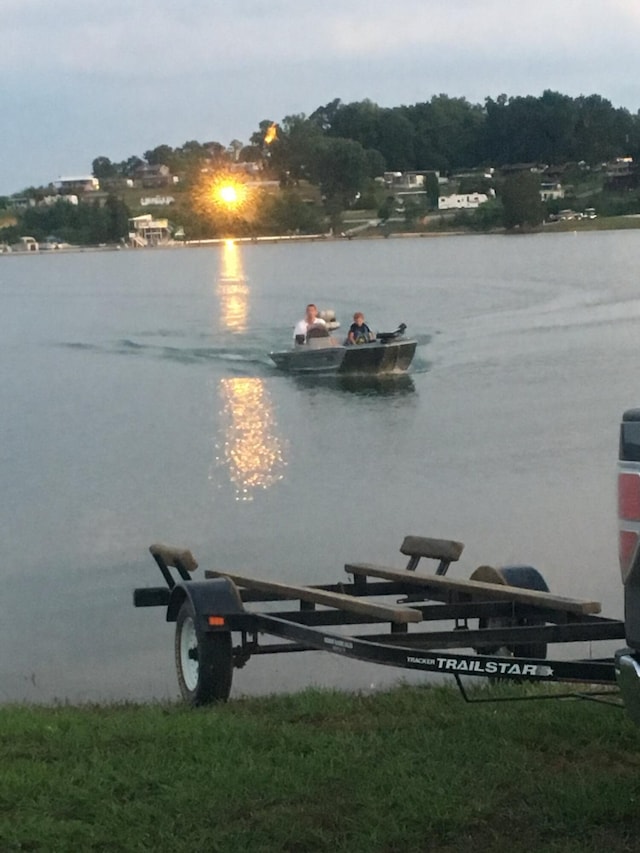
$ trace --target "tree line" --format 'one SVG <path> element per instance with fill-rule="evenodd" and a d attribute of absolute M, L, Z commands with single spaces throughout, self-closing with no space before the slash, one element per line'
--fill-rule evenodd
<path fill-rule="evenodd" d="M 262 120 L 246 145 L 236 139 L 226 146 L 217 141 L 201 142 L 191 140 L 176 148 L 165 143 L 116 163 L 101 154 L 92 161 L 93 174 L 105 184 L 136 176 L 142 166 L 163 165 L 179 177 L 184 191 L 175 211 L 189 236 L 215 236 L 224 232 L 249 233 L 289 230 L 311 231 L 323 227 L 323 220 L 338 229 L 343 211 L 353 206 L 379 210 L 383 219 L 394 204 L 389 196 L 381 200 L 380 189 L 373 179 L 388 171 L 422 171 L 432 173 L 427 180 L 427 196 L 432 206 L 437 205 L 438 184 L 433 173 L 448 175 L 460 170 L 531 163 L 564 164 L 569 162 L 595 165 L 623 156 L 640 157 L 640 114 L 618 107 L 599 95 L 572 97 L 547 89 L 542 95 L 486 98 L 483 104 L 474 104 L 462 97 L 435 95 L 427 102 L 384 108 L 369 100 L 346 103 L 337 98 L 307 114 L 290 115 L 277 122 L 271 118 Z M 263 197 L 258 210 L 229 213 L 218 206 L 201 206 L 203 174 L 227 173 L 238 163 L 249 163 L 264 176 L 279 181 L 281 194 Z M 126 236 L 126 211 L 111 201 L 108 212 L 87 214 L 84 208 L 46 213 L 25 212 L 25 219 L 47 216 L 55 221 L 31 223 L 33 231 L 51 228 L 81 235 L 83 242 L 96 235 Z M 302 185 L 316 188 L 317 204 L 304 197 Z M 535 181 L 529 180 L 528 193 L 532 201 Z"/>
<path fill-rule="evenodd" d="M 434 96 L 428 101 L 406 106 L 384 108 L 369 100 L 346 103 L 337 98 L 308 115 L 300 114 L 262 121 L 246 146 L 234 139 L 228 147 L 216 142 L 189 141 L 176 148 L 164 144 L 115 164 L 102 155 L 93 161 L 93 174 L 99 178 L 130 176 L 143 164 L 165 164 L 176 174 L 206 161 L 224 164 L 232 160 L 269 162 L 272 167 L 295 180 L 306 176 L 330 185 L 332 177 L 326 175 L 343 161 L 364 175 L 379 175 L 384 171 L 435 170 L 444 173 L 484 165 L 498 166 L 528 162 L 556 164 L 579 160 L 594 165 L 623 155 L 640 156 L 640 114 L 618 107 L 599 95 L 572 97 L 548 89 L 540 96 L 488 97 L 483 104 L 472 104 L 465 97 Z M 268 129 L 277 125 L 277 136 L 268 147 L 264 142 Z M 359 147 L 345 145 L 347 140 Z"/>
<path fill-rule="evenodd" d="M 30 235 L 39 242 L 51 239 L 56 242 L 66 242 L 77 245 L 94 245 L 118 243 L 128 234 L 129 209 L 115 194 L 109 194 L 102 205 L 95 201 L 82 204 L 73 204 L 61 198 L 55 204 L 30 207 L 20 212 L 17 224 L 0 228 L 0 243 L 17 243 L 22 235 Z"/>

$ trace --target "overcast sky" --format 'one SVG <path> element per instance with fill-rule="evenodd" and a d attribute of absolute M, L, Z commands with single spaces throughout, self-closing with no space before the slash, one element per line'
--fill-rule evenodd
<path fill-rule="evenodd" d="M 235 4 L 222 0 L 155 0 L 145 3 L 117 0 L 4 0 L 0 3 L 2 43 L 0 54 L 0 195 L 68 176 L 90 173 L 92 160 L 100 154 L 118 161 L 165 143 L 175 147 L 188 140 L 229 142 L 236 137 L 245 143 L 262 119 L 279 120 L 292 113 L 307 113 L 337 97 L 346 102 L 368 98 L 383 106 L 417 103 L 442 92 L 481 104 L 486 96 L 541 94 L 547 87 L 573 96 L 596 93 L 636 113 L 640 107 L 640 0 L 352 0 L 244 0 Z"/>

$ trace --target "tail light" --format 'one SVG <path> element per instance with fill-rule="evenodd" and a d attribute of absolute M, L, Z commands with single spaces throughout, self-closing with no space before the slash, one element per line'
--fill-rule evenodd
<path fill-rule="evenodd" d="M 640 535 L 640 409 L 630 409 L 623 414 L 620 433 L 618 487 L 619 556 L 620 566 L 623 582 L 627 583 L 630 577 L 639 547 Z"/>
<path fill-rule="evenodd" d="M 618 476 L 618 509 L 619 531 L 619 559 L 623 582 L 627 581 L 633 564 L 640 536 L 640 472 L 636 473 L 620 472 Z"/>

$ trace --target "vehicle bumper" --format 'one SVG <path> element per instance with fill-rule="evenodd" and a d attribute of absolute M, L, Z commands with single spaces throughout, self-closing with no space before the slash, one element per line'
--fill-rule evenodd
<path fill-rule="evenodd" d="M 625 648 L 615 653 L 615 667 L 616 679 L 623 698 L 626 709 L 630 717 L 636 724 L 640 725 L 640 655 L 631 649 Z"/>

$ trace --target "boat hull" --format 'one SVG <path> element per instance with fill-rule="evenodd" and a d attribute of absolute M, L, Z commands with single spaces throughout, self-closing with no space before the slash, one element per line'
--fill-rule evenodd
<path fill-rule="evenodd" d="M 332 346 L 317 348 L 297 347 L 291 350 L 271 353 L 270 356 L 278 368 L 291 373 L 357 375 L 382 375 L 407 372 L 415 353 L 417 342 L 413 340 L 397 340 L 389 342 L 374 341 L 366 344 L 350 346 Z"/>

